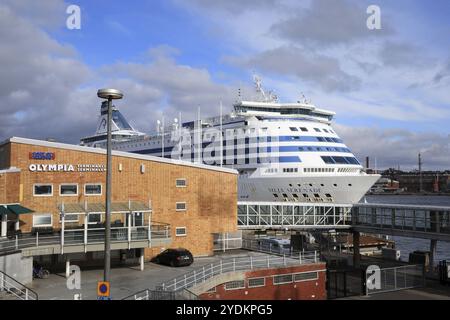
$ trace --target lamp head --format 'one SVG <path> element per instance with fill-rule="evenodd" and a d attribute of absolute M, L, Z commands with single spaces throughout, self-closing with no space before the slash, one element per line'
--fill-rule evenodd
<path fill-rule="evenodd" d="M 99 98 L 106 99 L 122 99 L 123 97 L 123 93 L 116 89 L 107 88 L 103 89 L 99 89 L 97 93 L 97 95 Z"/>

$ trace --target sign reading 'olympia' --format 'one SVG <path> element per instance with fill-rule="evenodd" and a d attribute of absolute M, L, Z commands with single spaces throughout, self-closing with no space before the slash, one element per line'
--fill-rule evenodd
<path fill-rule="evenodd" d="M 28 169 L 32 172 L 106 172 L 106 166 L 103 164 L 80 164 L 76 165 L 68 164 L 30 164 Z"/>

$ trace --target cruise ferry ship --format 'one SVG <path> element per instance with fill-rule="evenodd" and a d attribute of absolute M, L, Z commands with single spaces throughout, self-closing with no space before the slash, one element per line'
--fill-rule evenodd
<path fill-rule="evenodd" d="M 158 132 L 153 135 L 148 135 L 134 129 L 123 116 L 117 108 L 113 106 L 112 129 L 112 148 L 116 150 L 233 168 L 239 171 L 238 195 L 239 201 L 323 203 L 350 204 L 358 202 L 378 179 L 379 175 L 367 174 L 358 160 L 331 126 L 335 112 L 319 108 L 304 99 L 293 103 L 280 103 L 275 95 L 264 91 L 259 79 L 255 77 L 257 96 L 250 101 L 239 99 L 234 105 L 234 110 L 229 114 L 204 119 L 200 119 L 180 124 L 176 118 L 168 129 L 158 121 Z M 95 134 L 81 139 L 81 145 L 106 148 L 106 133 L 107 105 L 103 103 Z"/>

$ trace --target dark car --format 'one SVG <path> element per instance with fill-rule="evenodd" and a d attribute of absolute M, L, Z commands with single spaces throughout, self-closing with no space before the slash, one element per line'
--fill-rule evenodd
<path fill-rule="evenodd" d="M 155 263 L 167 265 L 174 267 L 184 266 L 188 266 L 192 264 L 194 260 L 193 256 L 189 250 L 182 248 L 176 249 L 167 249 L 152 259 L 151 261 Z"/>

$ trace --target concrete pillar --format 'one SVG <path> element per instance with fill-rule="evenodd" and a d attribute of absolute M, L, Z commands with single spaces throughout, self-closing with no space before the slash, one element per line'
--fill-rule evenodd
<path fill-rule="evenodd" d="M 1 217 L 1 232 L 0 237 L 2 237 L 2 238 L 7 236 L 7 216 L 6 214 L 2 214 Z"/>
<path fill-rule="evenodd" d="M 360 266 L 360 259 L 361 261 L 360 252 L 360 233 L 355 231 L 353 233 L 353 264 L 354 268 L 359 268 Z"/>
<path fill-rule="evenodd" d="M 70 261 L 68 257 L 66 259 L 66 269 L 65 267 L 66 271 L 65 272 L 66 278 L 69 278 L 70 274 Z"/>
<path fill-rule="evenodd" d="M 140 256 L 139 260 L 140 264 L 140 270 L 143 271 L 144 271 L 144 249 L 140 249 Z"/>
<path fill-rule="evenodd" d="M 430 265 L 429 270 L 430 274 L 433 270 L 434 266 L 434 259 L 436 254 L 437 244 L 437 240 L 432 239 L 430 242 L 430 257 L 429 261 Z"/>
<path fill-rule="evenodd" d="M 15 223 L 15 231 L 18 231 L 20 228 L 20 221 L 18 217 L 17 220 Z"/>

